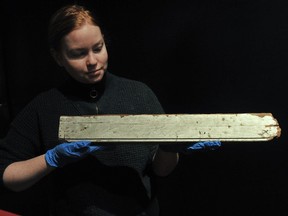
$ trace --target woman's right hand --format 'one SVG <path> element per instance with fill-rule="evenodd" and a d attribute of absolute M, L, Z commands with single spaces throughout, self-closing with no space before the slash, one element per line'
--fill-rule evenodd
<path fill-rule="evenodd" d="M 45 159 L 48 165 L 52 167 L 62 167 L 70 163 L 75 162 L 87 156 L 88 155 L 100 150 L 105 150 L 106 146 L 96 145 L 89 141 L 78 141 L 76 142 L 69 142 L 58 145 L 52 149 L 48 150 L 45 155 Z"/>
<path fill-rule="evenodd" d="M 3 174 L 3 181 L 5 186 L 10 189 L 14 191 L 22 191 L 30 187 L 54 170 L 58 167 L 62 167 L 69 163 L 75 162 L 89 155 L 101 150 L 110 150 L 112 146 L 108 145 L 103 146 L 87 141 L 77 141 L 79 142 L 63 143 L 47 151 L 46 153 L 27 160 L 19 161 L 13 163 L 8 166 L 5 170 Z"/>

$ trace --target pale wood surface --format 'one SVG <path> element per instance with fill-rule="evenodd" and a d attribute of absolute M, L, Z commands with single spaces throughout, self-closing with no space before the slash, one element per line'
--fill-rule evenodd
<path fill-rule="evenodd" d="M 211 140 L 243 142 L 250 141 L 267 141 L 280 136 L 281 129 L 277 121 L 271 113 L 239 113 L 235 114 L 173 114 L 151 115 L 105 115 L 83 116 L 60 116 L 59 138 L 67 141 L 88 140 L 96 142 L 190 142 Z"/>

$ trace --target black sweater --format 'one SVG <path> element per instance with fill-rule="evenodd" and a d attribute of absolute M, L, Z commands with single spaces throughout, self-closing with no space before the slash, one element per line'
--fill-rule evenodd
<path fill-rule="evenodd" d="M 59 143 L 58 136 L 59 118 L 62 114 L 71 116 L 80 115 L 109 114 L 159 114 L 164 113 L 160 104 L 153 92 L 143 83 L 119 77 L 107 72 L 102 82 L 96 85 L 84 85 L 72 80 L 68 81 L 59 88 L 55 88 L 40 94 L 23 109 L 14 120 L 4 142 L 0 146 L 0 167 L 1 185 L 4 170 L 10 164 L 16 161 L 26 160 L 42 154 Z M 149 179 L 147 173 L 157 146 L 153 145 L 137 143 L 116 144 L 116 150 L 99 152 L 96 157 L 89 157 L 79 162 L 68 165 L 55 171 L 45 178 L 49 179 L 49 195 L 52 201 L 49 205 L 54 206 L 52 211 L 67 211 L 73 209 L 81 215 L 85 215 L 84 211 L 101 215 L 103 209 L 118 215 L 133 215 L 148 204 L 151 195 Z M 90 98 L 91 90 L 93 95 L 98 97 Z"/>

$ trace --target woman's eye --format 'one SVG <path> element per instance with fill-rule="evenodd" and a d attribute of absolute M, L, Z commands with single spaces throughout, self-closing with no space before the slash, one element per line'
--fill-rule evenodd
<path fill-rule="evenodd" d="M 96 48 L 94 49 L 93 50 L 94 53 L 99 53 L 100 52 L 102 48 Z"/>
<path fill-rule="evenodd" d="M 102 50 L 103 44 L 102 44 L 98 46 L 93 49 L 94 54 L 95 53 L 98 53 Z"/>
<path fill-rule="evenodd" d="M 73 52 L 70 52 L 69 55 L 70 58 L 80 58 L 85 56 L 85 52 L 83 51 L 77 51 Z"/>

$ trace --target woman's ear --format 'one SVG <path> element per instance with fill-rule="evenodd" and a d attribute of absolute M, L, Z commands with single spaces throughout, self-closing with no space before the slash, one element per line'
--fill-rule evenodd
<path fill-rule="evenodd" d="M 60 54 L 54 49 L 50 49 L 50 52 L 52 56 L 58 65 L 61 67 L 63 66 L 62 62 L 62 58 Z"/>

